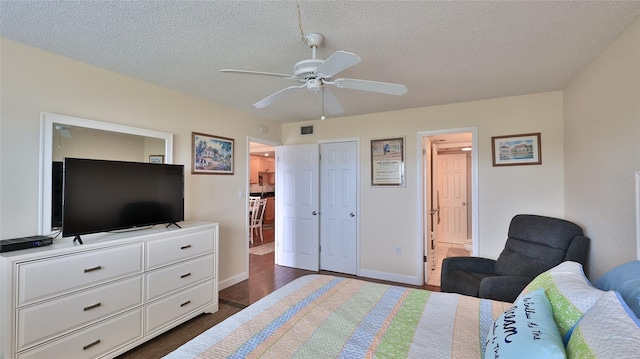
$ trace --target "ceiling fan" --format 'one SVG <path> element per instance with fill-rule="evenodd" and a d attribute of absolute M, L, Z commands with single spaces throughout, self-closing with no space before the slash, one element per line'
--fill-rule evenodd
<path fill-rule="evenodd" d="M 254 108 L 265 108 L 283 97 L 301 89 L 305 88 L 319 95 L 323 106 L 323 113 L 326 107 L 328 112 L 334 115 L 344 112 L 344 108 L 333 93 L 325 87 L 331 85 L 340 88 L 359 90 L 394 95 L 402 95 L 407 93 L 406 85 L 355 79 L 343 78 L 333 79 L 336 74 L 360 62 L 361 58 L 353 53 L 342 51 L 337 51 L 325 60 L 316 58 L 317 47 L 321 45 L 324 39 L 323 35 L 315 33 L 304 36 L 305 41 L 312 51 L 312 58 L 300 61 L 295 64 L 292 75 L 257 71 L 226 69 L 219 70 L 223 72 L 271 76 L 294 80 L 300 83 L 283 89 L 253 104 Z"/>

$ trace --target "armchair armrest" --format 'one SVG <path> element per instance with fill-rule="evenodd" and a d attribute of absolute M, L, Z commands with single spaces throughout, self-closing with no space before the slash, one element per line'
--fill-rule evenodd
<path fill-rule="evenodd" d="M 484 273 L 489 274 L 493 274 L 496 261 L 491 259 L 478 257 L 449 257 L 442 260 L 442 273 L 443 273 L 455 270 L 460 270 L 466 272 Z"/>
<path fill-rule="evenodd" d="M 533 279 L 528 277 L 510 276 L 497 276 L 485 278 L 481 281 L 479 291 L 479 297 L 500 301 L 513 303 L 518 296 L 522 291 Z"/>
<path fill-rule="evenodd" d="M 567 250 L 564 260 L 578 262 L 584 266 L 587 259 L 590 245 L 590 241 L 588 237 L 582 236 L 575 236 L 571 242 Z"/>

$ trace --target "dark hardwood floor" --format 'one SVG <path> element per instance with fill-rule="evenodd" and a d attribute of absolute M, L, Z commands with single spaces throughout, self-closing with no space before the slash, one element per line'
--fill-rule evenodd
<path fill-rule="evenodd" d="M 219 292 L 220 303 L 230 303 L 244 305 L 249 305 L 286 284 L 299 277 L 310 274 L 318 273 L 355 278 L 382 283 L 406 286 L 408 285 L 384 281 L 325 271 L 315 272 L 280 266 L 276 265 L 274 259 L 274 253 L 270 253 L 265 255 L 250 255 L 249 275 L 249 279 L 223 290 Z M 249 246 L 258 246 L 262 244 L 274 241 L 274 231 L 272 226 L 268 226 L 263 229 L 264 243 L 260 242 L 259 237 L 254 237 L 254 244 Z M 439 291 L 439 287 L 422 285 L 424 286 L 409 286 L 410 287 L 421 288 L 433 291 Z"/>
<path fill-rule="evenodd" d="M 377 280 L 325 271 L 315 272 L 279 266 L 274 263 L 274 252 L 263 255 L 250 255 L 249 274 L 249 279 L 220 291 L 219 296 L 220 309 L 217 313 L 209 314 L 202 314 L 151 340 L 121 355 L 118 359 L 149 358 L 160 358 L 174 350 L 199 334 L 237 312 L 297 278 L 305 275 L 317 273 L 356 278 L 375 282 L 405 286 L 407 285 L 391 282 Z M 268 226 L 263 229 L 264 243 L 260 242 L 259 235 L 251 247 L 274 241 L 274 231 L 272 226 Z M 439 287 L 425 286 L 408 286 L 410 287 L 427 289 L 433 291 L 439 291 Z"/>

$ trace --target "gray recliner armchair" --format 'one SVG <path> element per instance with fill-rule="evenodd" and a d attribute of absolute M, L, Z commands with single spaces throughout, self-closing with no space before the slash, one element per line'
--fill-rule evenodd
<path fill-rule="evenodd" d="M 564 261 L 574 261 L 584 264 L 588 256 L 589 238 L 585 237 L 581 228 L 572 222 L 556 218 L 524 214 L 515 216 L 511 221 L 508 232 L 508 238 L 504 249 L 497 260 L 477 257 L 451 257 L 443 259 L 441 275 L 441 291 L 455 293 L 508 302 L 513 302 L 528 283 L 538 275 Z"/>

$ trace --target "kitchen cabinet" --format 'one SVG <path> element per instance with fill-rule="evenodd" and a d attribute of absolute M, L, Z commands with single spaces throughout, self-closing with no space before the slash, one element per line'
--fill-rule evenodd
<path fill-rule="evenodd" d="M 257 184 L 259 179 L 258 176 L 258 161 L 255 157 L 257 156 L 250 156 L 250 184 Z"/>
<path fill-rule="evenodd" d="M 263 177 L 263 183 L 274 184 L 275 182 L 275 160 L 273 157 L 255 156 L 250 156 L 250 184 L 259 184 L 259 177 L 262 173 Z M 264 174 L 269 173 L 269 176 Z"/>
<path fill-rule="evenodd" d="M 265 210 L 263 222 L 266 223 L 273 223 L 274 221 L 275 215 L 275 197 L 266 197 L 267 201 L 267 204 Z"/>

